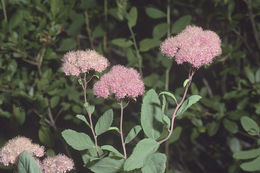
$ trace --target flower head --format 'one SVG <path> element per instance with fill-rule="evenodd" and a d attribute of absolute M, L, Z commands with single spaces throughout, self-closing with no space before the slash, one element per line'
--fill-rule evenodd
<path fill-rule="evenodd" d="M 72 160 L 66 156 L 61 154 L 59 154 L 53 157 L 48 157 L 43 160 L 41 166 L 42 171 L 45 173 L 64 173 L 73 169 L 74 165 L 74 164 L 73 160 Z"/>
<path fill-rule="evenodd" d="M 115 95 L 117 99 L 121 99 L 125 97 L 135 98 L 140 95 L 144 94 L 144 84 L 142 80 L 141 79 L 140 75 L 136 70 L 132 68 L 128 68 L 121 65 L 116 65 L 106 74 L 102 76 L 100 80 L 95 84 L 93 90 L 94 90 L 94 94 L 98 96 L 99 97 L 107 98 L 110 94 L 111 93 L 115 94 Z"/>
<path fill-rule="evenodd" d="M 161 45 L 161 52 L 171 58 L 175 57 L 176 63 L 181 64 L 185 62 L 190 63 L 193 67 L 198 68 L 202 66 L 203 65 L 209 64 L 211 63 L 213 58 L 221 54 L 222 53 L 221 46 L 221 41 L 219 37 L 215 32 L 208 30 L 204 30 L 200 27 L 194 26 L 187 26 L 181 33 L 174 37 L 171 37 L 165 40 Z"/>
<path fill-rule="evenodd" d="M 79 76 L 80 73 L 85 73 L 91 70 L 98 71 L 96 72 L 101 72 L 106 69 L 109 64 L 108 60 L 104 57 L 93 50 L 88 50 L 84 51 L 80 50 L 78 51 L 72 51 L 65 54 L 63 58 L 63 70 L 67 76 L 68 75 Z"/>
<path fill-rule="evenodd" d="M 10 164 L 15 164 L 19 155 L 24 151 L 26 150 L 26 151 L 34 156 L 38 157 L 42 157 L 44 154 L 44 147 L 40 146 L 37 144 L 33 144 L 29 138 L 23 137 L 18 136 L 10 140 L 1 148 L 0 153 L 0 162 L 7 166 Z"/>

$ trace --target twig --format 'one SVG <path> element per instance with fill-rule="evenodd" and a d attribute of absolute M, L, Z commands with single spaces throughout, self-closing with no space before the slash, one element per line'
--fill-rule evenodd
<path fill-rule="evenodd" d="M 161 144 L 169 139 L 172 134 L 174 125 L 174 122 L 177 112 L 184 101 L 187 94 L 187 92 L 192 80 L 192 78 L 195 72 L 195 70 L 191 70 L 190 74 L 189 75 L 189 82 L 186 84 L 184 94 L 181 100 L 177 105 L 173 113 L 171 123 L 171 128 L 169 133 L 168 136 L 160 141 L 159 140 L 159 144 Z"/>

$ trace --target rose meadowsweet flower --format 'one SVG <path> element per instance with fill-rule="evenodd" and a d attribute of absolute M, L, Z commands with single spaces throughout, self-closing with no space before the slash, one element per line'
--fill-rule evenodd
<path fill-rule="evenodd" d="M 221 41 L 219 37 L 215 32 L 208 30 L 204 30 L 200 27 L 194 26 L 187 26 L 183 31 L 176 36 L 174 37 L 170 37 L 168 38 L 162 43 L 160 48 L 162 53 L 170 57 L 171 58 L 175 57 L 176 63 L 181 64 L 185 62 L 190 63 L 193 67 L 198 68 L 204 65 L 210 64 L 211 63 L 213 58 L 221 54 L 222 53 L 221 46 Z"/>
<path fill-rule="evenodd" d="M 43 160 L 41 166 L 42 171 L 45 173 L 66 173 L 68 171 L 72 170 L 74 166 L 74 161 L 73 163 L 72 159 L 71 159 L 64 155 L 60 154 L 57 155 L 53 157 L 48 157 Z"/>
<path fill-rule="evenodd" d="M 0 153 L 0 162 L 4 164 L 3 165 L 7 166 L 10 164 L 15 164 L 19 155 L 24 151 L 26 151 L 36 157 L 42 157 L 44 154 L 44 147 L 40 146 L 37 144 L 33 144 L 29 138 L 17 136 L 17 137 L 14 138 L 10 140 L 1 148 Z"/>
<path fill-rule="evenodd" d="M 115 95 L 117 99 L 121 99 L 125 97 L 134 98 L 144 93 L 144 84 L 139 73 L 134 69 L 132 68 L 128 68 L 121 65 L 115 65 L 117 66 L 113 66 L 111 70 L 106 74 L 102 76 L 100 80 L 96 83 L 95 84 L 93 90 L 95 95 L 99 97 L 107 98 L 110 93 L 116 94 Z"/>
<path fill-rule="evenodd" d="M 77 51 L 72 51 L 65 54 L 63 58 L 63 70 L 67 76 L 68 75 L 79 76 L 80 73 L 85 73 L 91 70 L 98 71 L 96 72 L 101 72 L 106 69 L 109 64 L 108 60 L 104 57 L 93 50 L 87 50 L 85 51 L 79 50 Z"/>

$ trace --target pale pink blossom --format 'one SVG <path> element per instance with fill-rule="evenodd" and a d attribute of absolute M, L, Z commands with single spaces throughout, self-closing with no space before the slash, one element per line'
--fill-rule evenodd
<path fill-rule="evenodd" d="M 111 93 L 115 95 L 117 99 L 121 99 L 125 97 L 134 98 L 144 93 L 144 84 L 139 73 L 134 69 L 132 68 L 128 68 L 121 65 L 115 65 L 117 66 L 113 66 L 111 70 L 106 74 L 102 76 L 100 80 L 96 83 L 95 84 L 93 90 L 95 95 L 99 97 L 107 98 Z"/>
<path fill-rule="evenodd" d="M 109 64 L 108 60 L 104 57 L 95 51 L 93 50 L 87 50 L 85 51 L 79 50 L 77 51 L 72 51 L 65 54 L 63 58 L 63 70 L 67 76 L 68 75 L 79 76 L 81 72 L 82 73 L 85 73 L 91 70 L 98 71 L 96 72 L 101 72 L 106 69 Z"/>
<path fill-rule="evenodd" d="M 0 162 L 4 164 L 3 165 L 7 166 L 10 164 L 15 164 L 17 160 L 19 155 L 24 151 L 26 151 L 29 153 L 33 156 L 38 157 L 42 157 L 44 154 L 44 147 L 40 146 L 37 144 L 33 144 L 29 138 L 23 137 L 18 136 L 10 140 L 1 148 L 0 153 Z"/>
<path fill-rule="evenodd" d="M 73 169 L 74 168 L 74 164 L 73 160 L 64 155 L 60 154 L 57 155 L 53 157 L 48 157 L 43 160 L 41 166 L 41 170 L 42 168 L 43 173 L 65 173 Z"/>
<path fill-rule="evenodd" d="M 187 26 L 183 31 L 176 36 L 167 38 L 161 45 L 161 52 L 171 58 L 175 57 L 176 62 L 179 64 L 186 62 L 192 65 L 193 67 L 198 68 L 204 65 L 210 64 L 212 62 L 213 58 L 221 54 L 222 53 L 221 46 L 221 41 L 219 37 L 215 32 L 208 30 L 204 30 L 200 27 L 194 26 Z"/>

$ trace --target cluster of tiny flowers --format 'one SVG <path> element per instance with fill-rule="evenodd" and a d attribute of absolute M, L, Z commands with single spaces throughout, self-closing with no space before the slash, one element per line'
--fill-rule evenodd
<path fill-rule="evenodd" d="M 32 155 L 36 157 L 42 157 L 44 154 L 44 147 L 41 146 L 37 144 L 33 144 L 29 138 L 23 137 L 18 136 L 8 141 L 7 144 L 2 147 L 0 151 L 0 161 L 3 165 L 8 166 L 9 164 L 13 164 L 16 163 L 18 156 L 24 151 L 26 151 Z"/>
<path fill-rule="evenodd" d="M 221 46 L 221 41 L 219 37 L 215 32 L 208 30 L 204 30 L 200 27 L 194 26 L 187 26 L 183 31 L 176 36 L 174 37 L 170 37 L 164 41 L 161 45 L 161 52 L 166 55 L 172 58 L 175 57 L 176 62 L 179 64 L 186 62 L 192 65 L 193 67 L 198 68 L 204 65 L 210 64 L 211 63 L 213 58 L 221 54 L 222 53 Z"/>
<path fill-rule="evenodd" d="M 106 69 L 109 64 L 108 60 L 104 57 L 95 51 L 93 50 L 88 50 L 84 51 L 80 50 L 78 51 L 72 51 L 65 54 L 63 58 L 63 70 L 67 76 L 68 75 L 79 76 L 81 72 L 82 73 L 85 73 L 91 70 L 98 71 L 96 72 L 101 72 Z"/>
<path fill-rule="evenodd" d="M 53 157 L 48 157 L 44 159 L 40 165 L 40 167 L 43 173 L 66 173 L 68 171 L 72 170 L 74 166 L 74 162 L 71 159 L 64 155 L 60 154 L 57 155 Z"/>
<path fill-rule="evenodd" d="M 100 80 L 96 83 L 95 84 L 93 90 L 95 95 L 99 97 L 107 98 L 110 94 L 110 93 L 115 94 L 115 95 L 117 99 L 121 99 L 125 97 L 134 98 L 144 93 L 144 84 L 142 80 L 141 79 L 140 75 L 136 70 L 132 68 L 128 68 L 121 65 L 115 65 L 117 66 L 113 66 L 111 70 L 106 74 L 102 76 Z"/>

